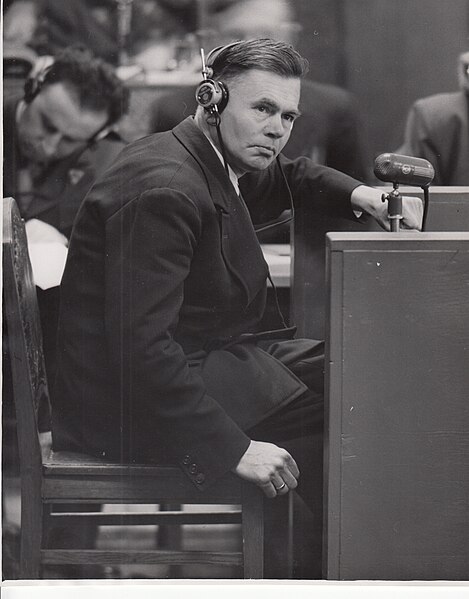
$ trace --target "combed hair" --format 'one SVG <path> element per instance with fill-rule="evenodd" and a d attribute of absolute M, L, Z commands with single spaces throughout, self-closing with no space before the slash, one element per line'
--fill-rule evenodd
<path fill-rule="evenodd" d="M 299 54 L 291 45 L 284 42 L 265 38 L 242 41 L 223 47 L 210 63 L 213 70 L 213 78 L 223 81 L 227 81 L 248 70 L 257 69 L 273 73 L 288 78 L 302 78 L 308 71 L 308 61 Z"/>
<path fill-rule="evenodd" d="M 88 49 L 78 46 L 73 46 L 64 49 L 54 57 L 54 62 L 47 71 L 44 80 L 44 85 L 62 82 L 71 85 L 77 94 L 79 103 L 82 108 L 95 111 L 107 111 L 109 118 L 109 124 L 116 122 L 129 110 L 129 91 L 115 74 L 113 67 L 101 59 L 96 57 Z"/>

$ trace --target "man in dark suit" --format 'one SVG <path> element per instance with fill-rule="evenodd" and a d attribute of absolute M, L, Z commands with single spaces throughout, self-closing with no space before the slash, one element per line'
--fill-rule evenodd
<path fill-rule="evenodd" d="M 280 155 L 299 113 L 300 79 L 306 69 L 305 61 L 287 44 L 268 40 L 252 40 L 228 45 L 211 53 L 207 80 L 198 89 L 198 111 L 170 132 L 153 135 L 130 144 L 88 195 L 77 216 L 63 281 L 59 331 L 60 361 L 53 402 L 53 440 L 55 449 L 76 449 L 121 460 L 159 460 L 177 462 L 201 493 L 228 470 L 260 486 L 268 497 L 280 496 L 297 487 L 302 458 L 283 449 L 284 441 L 322 435 L 323 343 L 311 340 L 295 340 L 279 314 L 279 329 L 263 333 L 261 322 L 265 306 L 268 271 L 253 226 L 273 220 L 296 200 L 306 198 L 328 213 L 354 218 L 353 209 L 367 212 L 388 228 L 386 207 L 378 190 L 368 188 L 346 175 L 312 163 L 306 158 L 290 161 Z M 309 474 L 304 475 L 297 489 L 316 507 L 321 489 Z M 406 203 L 406 224 L 417 228 L 422 208 L 417 199 Z"/>
<path fill-rule="evenodd" d="M 429 160 L 435 169 L 434 185 L 463 186 L 469 185 L 469 51 L 460 55 L 458 61 L 458 77 L 461 91 L 436 94 L 416 101 L 411 108 L 408 115 L 405 130 L 404 142 L 397 152 L 407 155 L 417 156 Z"/>

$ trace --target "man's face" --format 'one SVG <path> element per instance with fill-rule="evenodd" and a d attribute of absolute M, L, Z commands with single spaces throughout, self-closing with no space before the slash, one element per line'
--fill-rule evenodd
<path fill-rule="evenodd" d="M 300 96 L 300 78 L 287 78 L 264 70 L 252 69 L 230 80 L 227 84 L 229 91 L 229 101 L 221 116 L 221 131 L 228 162 L 238 176 L 251 171 L 263 170 L 269 166 L 287 143 L 295 120 L 299 114 L 298 107 Z"/>
<path fill-rule="evenodd" d="M 67 157 L 76 151 L 83 148 L 86 144 L 107 122 L 108 116 L 106 111 L 95 111 L 81 108 L 72 88 L 62 83 L 54 83 L 43 87 L 31 103 L 26 105 L 20 117 L 18 125 L 18 138 L 22 155 L 33 162 L 46 164 Z"/>

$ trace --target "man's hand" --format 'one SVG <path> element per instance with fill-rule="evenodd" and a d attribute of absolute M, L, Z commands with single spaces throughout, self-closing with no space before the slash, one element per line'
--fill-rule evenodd
<path fill-rule="evenodd" d="M 257 485 L 261 488 L 267 497 L 272 498 L 278 495 L 286 494 L 291 489 L 296 488 L 299 475 L 299 470 L 295 461 L 291 455 L 285 450 L 271 443 L 251 441 L 250 445 L 233 471 L 240 477 Z"/>
<path fill-rule="evenodd" d="M 387 201 L 382 202 L 382 191 L 367 186 L 361 185 L 354 189 L 351 195 L 351 202 L 353 209 L 363 211 L 371 215 L 378 223 L 382 227 L 386 230 L 390 231 L 390 222 L 388 216 L 388 208 Z M 413 230 L 421 230 L 423 215 L 423 202 L 419 197 L 402 196 L 402 212 L 403 218 L 400 222 L 400 226 L 404 229 Z"/>

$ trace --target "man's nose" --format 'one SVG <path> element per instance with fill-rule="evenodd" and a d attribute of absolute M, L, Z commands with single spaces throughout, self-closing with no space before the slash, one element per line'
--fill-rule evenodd
<path fill-rule="evenodd" d="M 270 117 L 266 127 L 266 134 L 270 137 L 275 138 L 279 138 L 284 135 L 286 131 L 282 118 L 280 114 L 276 115 L 273 115 Z"/>
<path fill-rule="evenodd" d="M 56 154 L 62 139 L 62 133 L 56 131 L 56 133 L 48 135 L 43 139 L 42 144 L 43 151 L 46 156 L 50 157 Z"/>

